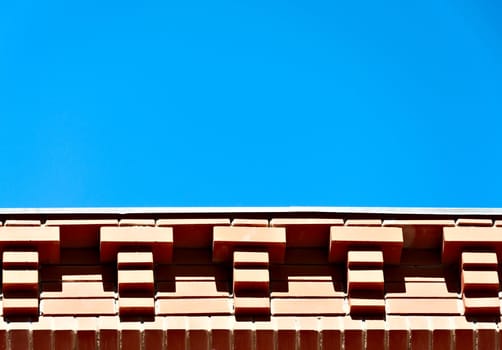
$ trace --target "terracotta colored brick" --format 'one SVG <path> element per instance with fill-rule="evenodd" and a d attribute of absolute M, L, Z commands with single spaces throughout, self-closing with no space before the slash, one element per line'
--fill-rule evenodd
<path fill-rule="evenodd" d="M 390 350 L 408 349 L 409 339 L 411 333 L 409 330 L 408 322 L 406 317 L 396 316 L 387 316 L 387 323 L 389 331 L 389 338 L 388 342 Z"/>
<path fill-rule="evenodd" d="M 49 350 L 53 349 L 54 344 L 53 333 L 52 318 L 40 317 L 37 322 L 31 322 L 32 334 L 32 339 L 33 349 L 38 350 Z M 0 345 L 0 349 L 4 349 L 1 347 Z"/>
<path fill-rule="evenodd" d="M 0 249 L 3 250 L 14 248 L 23 248 L 29 250 L 37 250 L 40 258 L 40 263 L 58 263 L 60 255 L 59 238 L 59 229 L 55 227 L 0 227 Z"/>
<path fill-rule="evenodd" d="M 234 251 L 233 262 L 234 268 L 249 267 L 259 267 L 268 268 L 269 264 L 269 257 L 267 252 L 250 252 Z"/>
<path fill-rule="evenodd" d="M 231 225 L 234 226 L 238 226 L 257 227 L 268 227 L 269 223 L 267 219 L 233 219 Z"/>
<path fill-rule="evenodd" d="M 99 342 L 100 346 L 100 350 L 115 350 L 119 349 L 119 339 L 120 325 L 119 318 L 115 316 L 102 316 L 98 318 Z"/>
<path fill-rule="evenodd" d="M 472 322 L 467 321 L 465 317 L 464 316 L 460 317 L 451 318 L 454 324 L 455 340 L 455 349 L 462 350 L 470 350 L 475 349 L 474 326 Z"/>
<path fill-rule="evenodd" d="M 232 306 L 231 299 L 219 298 L 202 298 L 198 299 L 193 298 L 189 299 L 158 299 L 158 315 L 227 315 L 232 313 Z"/>
<path fill-rule="evenodd" d="M 366 350 L 377 350 L 384 349 L 385 339 L 386 336 L 385 323 L 383 320 L 375 319 L 369 319 L 365 321 L 366 335 Z"/>
<path fill-rule="evenodd" d="M 385 285 L 386 293 L 386 297 L 391 299 L 398 298 L 457 298 L 457 290 L 448 290 L 447 282 L 411 282 L 405 281 L 403 289 L 403 283 L 398 282 L 386 283 Z"/>
<path fill-rule="evenodd" d="M 202 317 L 196 316 L 188 318 L 188 345 L 189 349 L 198 349 L 205 350 L 209 349 L 209 345 L 210 337 L 209 339 L 210 326 L 210 322 L 209 317 Z"/>
<path fill-rule="evenodd" d="M 317 297 L 334 297 L 343 298 L 345 295 L 343 289 L 335 290 L 335 284 L 330 281 L 287 281 L 286 283 L 282 282 L 275 282 L 271 283 L 271 297 L 276 298 L 294 298 Z"/>
<path fill-rule="evenodd" d="M 343 320 L 344 336 L 344 343 L 345 349 L 363 349 L 363 324 L 361 320 L 356 320 L 346 316 Z"/>
<path fill-rule="evenodd" d="M 6 220 L 5 222 L 5 226 L 41 226 L 41 221 L 39 220 Z"/>
<path fill-rule="evenodd" d="M 155 226 L 155 220 L 153 219 L 121 219 L 119 222 L 119 226 Z"/>
<path fill-rule="evenodd" d="M 252 315 L 261 314 L 270 314 L 270 299 L 267 297 L 234 297 L 234 309 L 235 313 L 239 315 L 248 314 L 254 314 Z"/>
<path fill-rule="evenodd" d="M 76 337 L 77 323 L 75 317 L 54 317 L 53 320 L 53 325 L 54 349 L 61 350 L 74 349 L 77 342 Z"/>
<path fill-rule="evenodd" d="M 97 319 L 92 317 L 85 317 L 76 319 L 77 323 L 77 330 L 76 339 L 79 349 L 97 349 Z"/>
<path fill-rule="evenodd" d="M 159 219 L 156 223 L 158 227 L 172 227 L 173 229 L 174 244 L 176 248 L 195 248 L 212 247 L 213 227 L 218 226 L 230 226 L 230 219 Z"/>
<path fill-rule="evenodd" d="M 230 285 L 229 281 L 182 281 L 168 282 L 163 282 L 157 283 L 157 287 L 156 298 L 170 298 L 193 297 L 230 298 Z"/>
<path fill-rule="evenodd" d="M 341 323 L 342 317 L 320 317 L 321 326 L 320 324 L 322 343 L 322 350 L 329 350 L 336 349 L 334 350 L 342 349 L 342 321 Z"/>
<path fill-rule="evenodd" d="M 444 243 L 443 241 L 442 261 L 446 264 L 460 263 L 461 251 L 476 249 L 484 249 L 489 248 L 496 251 L 498 256 L 501 256 L 502 252 L 502 228 L 496 227 L 445 227 L 443 235 Z"/>
<path fill-rule="evenodd" d="M 387 227 L 332 227 L 330 238 L 330 262 L 344 262 L 347 256 L 347 252 L 357 247 L 377 249 L 382 250 L 386 264 L 397 264 L 400 262 L 401 252 L 403 245 L 403 237 L 401 228 Z"/>
<path fill-rule="evenodd" d="M 22 290 L 23 291 L 29 291 L 38 292 L 38 270 L 8 270 L 4 269 L 2 272 L 2 286 L 4 293 L 14 291 L 14 292 Z"/>
<path fill-rule="evenodd" d="M 347 264 L 349 268 L 354 267 L 376 267 L 383 268 L 384 262 L 383 257 L 383 253 L 380 251 L 349 251 L 348 253 Z"/>
<path fill-rule="evenodd" d="M 143 324 L 143 348 L 150 350 L 150 349 L 154 350 L 158 349 L 159 350 L 167 349 L 167 338 L 166 334 L 167 328 L 167 320 L 163 317 L 157 317 L 152 321 L 144 321 Z"/>
<path fill-rule="evenodd" d="M 153 269 L 154 264 L 153 255 L 151 252 L 119 252 L 117 255 L 117 266 L 119 269 L 130 268 L 134 268 Z"/>
<path fill-rule="evenodd" d="M 141 349 L 142 338 L 141 329 L 141 322 L 120 322 L 120 350 L 134 350 Z"/>
<path fill-rule="evenodd" d="M 345 226 L 374 226 L 378 227 L 382 225 L 382 221 L 378 219 L 349 219 L 345 221 Z"/>
<path fill-rule="evenodd" d="M 42 300 L 42 305 L 41 309 L 43 315 L 54 316 L 64 316 L 68 315 L 83 316 L 99 316 L 114 315 L 116 314 L 114 302 L 114 299 L 110 298 L 104 299 L 48 299 Z"/>
<path fill-rule="evenodd" d="M 182 350 L 187 349 L 188 336 L 187 338 L 188 319 L 185 317 L 169 317 L 168 320 L 166 336 L 167 334 L 167 349 Z"/>
<path fill-rule="evenodd" d="M 154 278 L 152 270 L 118 270 L 118 284 L 119 294 L 125 291 L 140 290 L 150 292 L 153 296 L 154 282 Z"/>
<path fill-rule="evenodd" d="M 498 348 L 498 333 L 497 326 L 495 322 L 476 322 L 477 336 L 478 349 L 494 349 Z"/>
<path fill-rule="evenodd" d="M 324 298 L 308 299 L 296 298 L 292 299 L 286 298 L 275 298 L 271 300 L 271 311 L 272 315 L 344 315 L 346 312 L 343 305 L 343 298 Z"/>
<path fill-rule="evenodd" d="M 256 349 L 276 349 L 276 331 L 274 327 L 274 322 L 269 320 L 262 321 L 254 321 L 255 331 L 255 339 Z"/>
<path fill-rule="evenodd" d="M 233 273 L 233 287 L 234 293 L 238 293 L 242 291 L 252 290 L 259 291 L 264 293 L 268 293 L 269 289 L 269 271 L 266 269 L 238 269 L 234 268 Z"/>
<path fill-rule="evenodd" d="M 99 231 L 101 227 L 108 226 L 118 226 L 118 220 L 112 219 L 107 219 L 103 220 L 47 220 L 44 226 L 56 226 L 60 228 L 61 238 L 61 248 L 74 248 L 95 247 L 99 247 Z"/>
<path fill-rule="evenodd" d="M 385 314 L 385 302 L 383 298 L 360 298 L 351 296 L 349 299 L 350 314 L 355 315 L 370 314 L 368 315 L 381 314 Z"/>
<path fill-rule="evenodd" d="M 319 350 L 320 340 L 320 335 L 319 328 L 320 322 L 318 318 L 310 317 L 299 317 L 297 320 L 299 332 L 299 349 L 315 350 Z"/>
<path fill-rule="evenodd" d="M 287 243 L 287 247 L 325 247 L 329 241 L 329 231 L 331 226 L 343 226 L 343 219 L 330 219 L 286 218 L 278 218 L 270 220 L 270 227 L 286 227 Z"/>
<path fill-rule="evenodd" d="M 253 330 L 254 326 L 251 321 L 239 321 L 234 323 L 233 336 L 233 346 L 234 350 L 253 350 Z"/>
<path fill-rule="evenodd" d="M 489 227 L 493 225 L 493 221 L 490 219 L 474 219 L 464 218 L 461 218 L 457 219 L 456 224 L 458 226 L 482 226 Z"/>
<path fill-rule="evenodd" d="M 25 350 L 30 348 L 31 336 L 29 329 L 30 328 L 29 324 L 25 323 L 20 323 L 14 322 L 9 325 L 8 336 L 8 350 Z"/>
<path fill-rule="evenodd" d="M 495 227 L 501 227 L 502 225 L 502 220 L 496 220 L 494 224 Z"/>
<path fill-rule="evenodd" d="M 173 240 L 172 228 L 162 227 L 102 227 L 100 231 L 100 242 L 101 262 L 108 262 L 115 261 L 118 252 L 128 249 L 133 249 L 137 251 L 142 249 L 146 249 L 152 252 L 156 263 L 166 263 L 170 262 L 172 258 Z"/>
<path fill-rule="evenodd" d="M 255 249 L 266 250 L 269 254 L 269 258 L 271 262 L 280 262 L 284 261 L 286 244 L 285 228 L 253 227 L 235 227 L 215 226 L 213 236 L 213 261 L 217 262 L 230 261 L 235 250 L 242 250 L 251 248 Z"/>
<path fill-rule="evenodd" d="M 496 270 L 490 271 L 477 271 L 463 270 L 461 273 L 461 280 L 462 292 L 469 291 L 480 291 L 487 292 L 492 291 L 495 296 L 499 289 L 499 282 L 498 273 Z"/>
<path fill-rule="evenodd" d="M 56 283 L 46 283 L 42 285 L 40 296 L 41 299 L 75 298 L 114 298 L 114 284 L 106 282 L 68 282 Z"/>
<path fill-rule="evenodd" d="M 4 316 L 9 317 L 21 315 L 24 316 L 31 316 L 36 317 L 39 313 L 39 302 L 38 298 L 7 298 L 3 297 L 3 312 Z"/>
<path fill-rule="evenodd" d="M 432 349 L 435 350 L 449 349 L 454 346 L 453 341 L 454 332 L 453 329 L 453 323 L 449 321 L 452 319 L 448 317 L 431 317 L 432 327 Z"/>
<path fill-rule="evenodd" d="M 347 273 L 347 277 L 348 291 L 350 293 L 354 290 L 368 290 L 383 291 L 384 287 L 384 277 L 383 270 L 379 269 L 375 270 L 355 270 L 349 268 Z"/>
<path fill-rule="evenodd" d="M 427 317 L 409 317 L 409 322 L 411 333 L 411 349 L 422 350 L 429 349 L 432 342 L 432 333 L 430 328 L 429 321 Z"/>
<path fill-rule="evenodd" d="M 209 318 L 210 320 L 212 349 L 227 350 L 233 350 L 231 334 L 232 336 L 233 323 L 231 318 L 227 316 L 214 316 Z M 258 338 L 257 343 L 258 345 Z"/>
<path fill-rule="evenodd" d="M 9 268 L 25 268 L 38 269 L 39 265 L 39 257 L 38 252 L 34 251 L 4 251 L 3 254 L 3 261 L 2 261 L 4 269 Z"/>
<path fill-rule="evenodd" d="M 296 319 L 293 317 L 280 317 L 276 318 L 277 330 L 277 350 L 285 350 L 296 349 L 297 339 L 297 328 Z"/>
<path fill-rule="evenodd" d="M 412 298 L 386 298 L 387 314 L 416 315 L 457 315 L 461 314 L 458 304 L 458 299 L 454 298 L 449 299 L 443 298 L 440 299 L 436 298 L 424 298 L 420 299 Z"/>
<path fill-rule="evenodd" d="M 492 270 L 496 270 L 498 266 L 498 261 L 497 256 L 495 252 L 461 252 L 461 269 Z"/>
<path fill-rule="evenodd" d="M 468 315 L 479 314 L 500 315 L 500 302 L 498 296 L 495 295 L 491 297 L 470 297 L 464 294 L 463 300 L 464 308 L 464 313 Z"/>
<path fill-rule="evenodd" d="M 153 315 L 155 306 L 154 305 L 154 300 L 152 296 L 152 298 L 144 297 L 119 297 L 118 304 L 119 310 L 119 314 L 122 316 L 147 315 Z"/>

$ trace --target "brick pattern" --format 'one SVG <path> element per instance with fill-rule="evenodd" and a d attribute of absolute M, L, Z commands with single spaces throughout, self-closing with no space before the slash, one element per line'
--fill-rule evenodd
<path fill-rule="evenodd" d="M 270 314 L 270 303 L 269 294 L 270 296 L 269 257 L 268 252 L 250 252 L 234 251 L 233 258 L 233 283 L 234 305 L 234 311 L 237 316 L 244 315 Z"/>
<path fill-rule="evenodd" d="M 39 312 L 39 275 L 38 271 L 39 263 L 39 254 L 35 251 L 3 251 L 2 285 L 3 295 L 3 314 L 8 319 L 13 319 L 17 317 L 26 317 L 29 319 L 37 319 Z"/>
<path fill-rule="evenodd" d="M 498 349 L 501 345 L 499 259 L 502 252 L 500 220 L 472 218 L 438 220 L 324 219 L 295 218 L 175 219 L 141 219 L 42 220 L 1 219 L 5 225 L 0 227 L 0 251 L 2 255 L 2 288 L 0 328 L 0 349 L 65 348 L 136 349 L 333 349 Z"/>
<path fill-rule="evenodd" d="M 500 316 L 500 303 L 498 295 L 499 288 L 498 265 L 497 255 L 493 252 L 462 252 L 461 271 L 461 291 L 466 315 L 489 314 L 496 316 Z"/>
<path fill-rule="evenodd" d="M 383 269 L 384 261 L 382 251 L 374 250 L 370 251 L 349 251 L 347 261 L 347 286 L 350 310 L 350 314 L 379 314 L 381 315 L 385 313 L 384 294 L 384 274 Z"/>

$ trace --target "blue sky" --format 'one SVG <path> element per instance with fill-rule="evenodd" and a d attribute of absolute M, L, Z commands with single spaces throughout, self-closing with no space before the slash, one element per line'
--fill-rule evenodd
<path fill-rule="evenodd" d="M 179 1 L 5 1 L 0 4 L 0 207 L 135 206 L 269 206 L 282 205 L 502 207 L 502 17 L 502 2 L 485 0 L 383 1 Z"/>

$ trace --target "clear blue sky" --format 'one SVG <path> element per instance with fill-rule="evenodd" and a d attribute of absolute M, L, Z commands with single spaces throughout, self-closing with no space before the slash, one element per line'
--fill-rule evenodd
<path fill-rule="evenodd" d="M 285 205 L 502 207 L 502 2 L 493 0 L 376 1 L 92 1 L 20 1 L 3 1 L 0 7 L 0 207 L 133 206 L 263 206 Z"/>

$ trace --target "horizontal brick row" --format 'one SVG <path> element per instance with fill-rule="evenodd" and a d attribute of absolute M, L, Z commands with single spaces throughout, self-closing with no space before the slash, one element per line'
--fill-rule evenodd
<path fill-rule="evenodd" d="M 273 317 L 268 321 L 237 321 L 233 318 L 224 316 L 202 317 L 158 317 L 150 321 L 138 322 L 120 322 L 119 317 L 105 317 L 96 318 L 52 317 L 43 317 L 30 325 L 26 323 L 0 324 L 0 347 L 8 349 L 31 349 L 30 344 L 36 344 L 36 349 L 66 349 L 70 348 L 89 349 L 150 349 L 154 350 L 179 349 L 219 349 L 223 350 L 238 349 L 310 349 L 314 350 L 341 349 L 418 349 L 422 350 L 445 349 L 498 349 L 501 337 L 496 323 L 480 322 L 470 322 L 460 317 L 398 317 L 392 316 L 385 320 L 360 320 L 347 317 Z"/>

